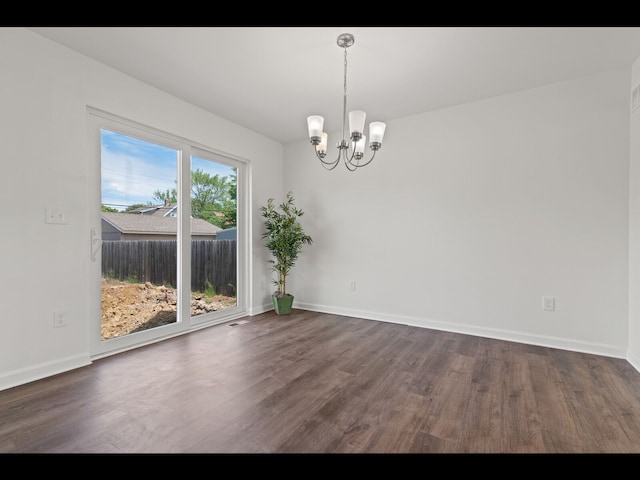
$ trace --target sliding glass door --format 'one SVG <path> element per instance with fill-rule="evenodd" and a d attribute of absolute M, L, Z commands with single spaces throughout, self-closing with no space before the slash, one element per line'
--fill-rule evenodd
<path fill-rule="evenodd" d="M 99 305 L 92 330 L 92 354 L 98 356 L 138 346 L 243 315 L 245 307 L 243 281 L 243 228 L 238 223 L 244 216 L 239 210 L 238 195 L 243 193 L 244 163 L 159 132 L 105 115 L 90 113 L 90 140 L 98 143 L 99 153 L 93 161 L 98 163 L 91 170 L 96 177 L 99 195 L 92 195 L 94 208 L 99 209 L 99 221 L 95 215 L 91 233 L 92 253 L 92 277 L 99 277 Z"/>

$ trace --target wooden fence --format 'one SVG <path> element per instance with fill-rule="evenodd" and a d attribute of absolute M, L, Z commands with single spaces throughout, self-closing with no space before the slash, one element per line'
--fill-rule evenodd
<path fill-rule="evenodd" d="M 177 240 L 136 240 L 134 241 L 102 241 L 102 272 L 104 277 L 125 280 L 136 280 L 143 283 L 148 281 L 155 285 L 177 286 Z M 204 292 L 209 284 L 219 295 L 236 296 L 237 273 L 236 268 L 236 240 L 192 240 L 191 249 L 191 291 Z"/>

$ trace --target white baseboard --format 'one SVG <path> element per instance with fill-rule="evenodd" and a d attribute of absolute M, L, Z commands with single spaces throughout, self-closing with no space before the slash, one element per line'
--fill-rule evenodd
<path fill-rule="evenodd" d="M 58 360 L 54 362 L 39 365 L 25 369 L 18 370 L 5 374 L 0 377 L 0 391 L 58 374 L 63 373 L 78 368 L 89 365 L 92 363 L 88 352 L 84 354 Z"/>
<path fill-rule="evenodd" d="M 479 327 L 470 325 L 452 323 L 429 319 L 404 316 L 333 307 L 329 306 L 303 303 L 296 303 L 296 308 L 379 321 L 394 323 L 477 336 L 546 347 L 599 355 L 616 358 L 627 359 L 638 371 L 640 363 L 634 364 L 628 359 L 626 350 L 616 346 L 603 344 L 569 340 L 560 338 L 543 336 L 511 331 Z"/>
<path fill-rule="evenodd" d="M 274 307 L 272 303 L 271 303 L 260 306 L 251 308 L 248 313 L 250 316 L 254 316 L 272 310 L 274 310 Z"/>
<path fill-rule="evenodd" d="M 628 352 L 626 360 L 637 370 L 640 371 L 640 357 L 634 353 Z"/>

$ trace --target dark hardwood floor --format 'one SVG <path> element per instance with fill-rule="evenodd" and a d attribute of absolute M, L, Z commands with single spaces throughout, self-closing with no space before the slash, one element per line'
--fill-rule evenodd
<path fill-rule="evenodd" d="M 93 365 L 0 392 L 0 453 L 637 453 L 640 452 L 640 373 L 624 360 L 471 336 L 294 309 L 290 316 L 277 316 L 271 312 L 213 327 L 96 361 Z"/>

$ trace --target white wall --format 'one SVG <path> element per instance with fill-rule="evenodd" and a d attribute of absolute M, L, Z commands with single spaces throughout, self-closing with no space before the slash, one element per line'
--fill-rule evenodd
<path fill-rule="evenodd" d="M 255 209 L 270 196 L 280 195 L 283 189 L 282 168 L 283 146 L 161 92 L 21 28 L 0 28 L 0 137 L 3 184 L 0 190 L 0 203 L 3 207 L 0 259 L 0 296 L 2 332 L 0 336 L 0 390 L 89 362 L 88 302 L 92 301 L 87 279 L 90 257 L 89 194 L 87 152 L 96 146 L 87 144 L 87 106 L 95 107 L 249 161 L 254 180 L 250 189 L 250 203 Z M 262 279 L 269 274 L 262 245 L 253 233 L 262 226 L 259 218 L 253 218 L 252 253 L 256 258 L 249 267 L 255 275 L 249 310 L 264 304 L 271 287 L 262 288 Z M 68 225 L 49 225 L 44 222 L 44 206 L 56 206 L 65 212 Z M 53 326 L 53 309 L 67 310 L 69 327 L 54 329 Z"/>
<path fill-rule="evenodd" d="M 628 360 L 640 371 L 640 107 L 631 112 L 630 139 L 630 185 L 629 238 L 629 325 Z M 640 58 L 633 62 L 630 91 L 640 83 Z"/>
<path fill-rule="evenodd" d="M 388 122 L 385 143 L 372 164 L 351 174 L 343 166 L 325 173 L 307 141 L 285 146 L 285 190 L 292 189 L 299 207 L 305 210 L 304 224 L 315 243 L 303 252 L 288 285 L 298 307 L 621 357 L 626 356 L 628 325 L 628 255 L 629 69 L 623 69 Z M 541 311 L 542 296 L 556 296 L 556 311 Z M 349 291 L 350 281 L 356 281 L 356 291 Z M 331 126 L 339 133 L 341 125 Z"/>

